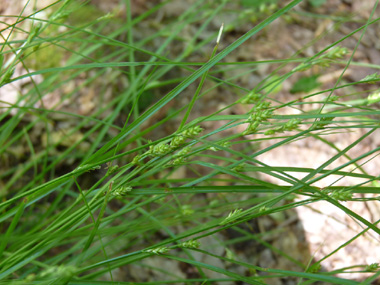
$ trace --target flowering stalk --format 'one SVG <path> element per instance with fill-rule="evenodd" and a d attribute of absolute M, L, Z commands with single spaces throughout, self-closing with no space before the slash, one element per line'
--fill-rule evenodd
<path fill-rule="evenodd" d="M 241 214 L 243 210 L 241 209 L 235 209 L 235 210 L 230 212 L 228 216 L 219 224 L 221 225 L 225 225 L 229 223 L 233 222 L 242 216 Z"/>

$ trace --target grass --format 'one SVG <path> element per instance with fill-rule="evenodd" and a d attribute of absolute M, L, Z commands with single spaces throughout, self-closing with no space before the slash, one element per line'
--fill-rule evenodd
<path fill-rule="evenodd" d="M 310 284 L 317 281 L 334 284 L 359 284 L 357 280 L 341 277 L 345 273 L 354 271 L 363 275 L 360 284 L 369 284 L 380 275 L 378 263 L 365 264 L 329 271 L 320 267 L 324 261 L 365 233 L 379 234 L 378 221 L 370 221 L 345 203 L 377 203 L 379 177 L 364 170 L 379 153 L 380 146 L 351 157 L 350 151 L 378 132 L 378 95 L 369 83 L 377 83 L 380 78 L 376 73 L 354 83 L 343 80 L 344 72 L 352 66 L 369 65 L 355 61 L 355 52 L 367 30 L 380 19 L 374 18 L 375 6 L 368 21 L 359 21 L 357 29 L 331 43 L 311 57 L 301 57 L 302 50 L 282 60 L 234 62 L 228 57 L 265 30 L 277 19 L 290 19 L 298 13 L 294 9 L 302 0 L 290 1 L 285 5 L 272 0 L 270 6 L 249 9 L 245 0 L 246 17 L 253 16 L 257 21 L 249 31 L 226 45 L 224 35 L 236 27 L 227 24 L 220 43 L 216 43 L 219 31 L 210 32 L 210 23 L 229 9 L 228 1 L 195 1 L 177 18 L 146 34 L 140 29 L 171 2 L 166 0 L 136 17 L 131 15 L 130 0 L 125 0 L 126 14 L 123 19 L 96 9 L 84 17 L 85 2 L 57 1 L 39 11 L 12 16 L 15 22 L 2 30 L 1 61 L 1 88 L 14 84 L 18 89 L 18 98 L 14 103 L 2 99 L 0 118 L 1 198 L 0 280 L 4 283 L 29 284 L 121 284 L 130 281 L 146 284 L 209 284 L 239 281 L 249 284 L 267 284 L 281 279 L 292 280 L 298 284 Z M 241 226 L 260 219 L 279 217 L 297 208 L 310 207 L 321 200 L 340 210 L 361 226 L 362 230 L 321 259 L 302 260 L 266 241 L 282 228 L 263 233 Z M 258 157 L 307 138 L 321 142 L 335 153 L 316 168 L 268 165 Z M 273 94 L 282 90 L 285 82 L 294 82 L 293 77 L 309 76 L 312 68 L 333 69 L 338 66 L 344 70 L 333 86 L 305 93 L 301 98 L 283 102 Z M 233 246 L 252 240 L 292 265 L 291 269 L 262 267 L 257 257 L 247 261 L 236 255 Z M 236 100 L 209 114 L 201 114 L 196 110 L 219 90 L 235 96 Z M 238 80 L 265 65 L 273 65 L 274 69 L 251 90 Z M 330 140 L 333 135 L 361 131 L 361 135 L 342 148 Z M 344 49 L 342 42 L 354 36 L 359 37 L 354 50 Z M 341 177 L 361 178 L 357 184 L 336 186 Z M 203 62 L 192 61 L 192 55 L 205 53 L 209 47 L 214 48 Z M 333 176 L 333 183 L 323 189 L 317 186 L 319 181 Z M 172 267 L 181 265 L 192 270 L 193 278 Z M 240 232 L 235 239 L 222 238 L 230 230 Z M 187 37 L 185 30 L 189 26 L 196 27 L 191 38 Z M 247 113 L 231 111 L 242 105 L 246 106 Z M 280 111 L 287 108 L 298 111 L 287 115 Z M 348 16 L 333 21 L 354 21 Z M 183 47 L 182 51 L 172 53 L 176 45 Z M 13 73 L 22 67 L 24 74 Z M 279 183 L 274 183 L 267 177 L 276 178 Z M 21 80 L 28 80 L 26 85 L 20 85 Z"/>

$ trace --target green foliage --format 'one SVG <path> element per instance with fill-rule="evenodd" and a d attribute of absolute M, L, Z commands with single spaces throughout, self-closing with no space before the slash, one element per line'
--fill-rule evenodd
<path fill-rule="evenodd" d="M 375 93 L 371 93 L 368 97 L 368 105 L 369 105 L 380 102 L 380 92 L 373 92 Z"/>
<path fill-rule="evenodd" d="M 328 1 L 326 0 L 308 0 L 309 3 L 314 7 L 319 7 L 326 3 Z"/>
<path fill-rule="evenodd" d="M 294 93 L 305 92 L 305 93 L 309 92 L 313 90 L 321 85 L 318 81 L 319 74 L 317 74 L 315 75 L 302 77 L 297 81 L 294 83 L 290 91 L 290 92 L 294 94 Z"/>
<path fill-rule="evenodd" d="M 240 0 L 240 2 L 243 7 L 252 8 L 258 8 L 263 5 L 265 5 L 274 4 L 278 2 L 278 0 Z"/>
<path fill-rule="evenodd" d="M 1 85 L 7 87 L 15 85 L 18 97 L 12 102 L 1 101 L 0 116 L 0 281 L 8 284 L 85 284 L 135 282 L 170 284 L 231 282 L 249 284 L 264 284 L 293 279 L 300 284 L 359 284 L 344 277 L 355 267 L 372 275 L 363 277 L 363 284 L 369 284 L 379 276 L 379 263 L 359 264 L 334 270 L 323 268 L 325 260 L 354 241 L 351 237 L 318 259 L 299 260 L 296 253 L 271 242 L 286 240 L 287 224 L 293 224 L 294 209 L 313 208 L 316 202 L 322 201 L 339 210 L 361 226 L 356 236 L 380 235 L 378 223 L 368 220 L 347 203 L 378 203 L 378 177 L 366 171 L 365 166 L 379 154 L 380 147 L 362 148 L 360 155 L 351 157 L 350 149 L 361 148 L 361 142 L 377 132 L 379 92 L 375 90 L 362 91 L 365 87 L 380 80 L 378 74 L 369 75 L 357 82 L 337 81 L 334 89 L 317 83 L 318 75 L 304 76 L 306 70 L 335 68 L 352 64 L 367 65 L 347 59 L 348 50 L 337 45 L 373 24 L 368 22 L 310 57 L 303 57 L 300 51 L 280 60 L 252 61 L 244 56 L 235 63 L 228 55 L 238 53 L 243 45 L 259 43 L 263 30 L 270 34 L 271 23 L 290 13 L 302 0 L 287 1 L 288 5 L 278 1 L 243 1 L 239 3 L 246 9 L 235 17 L 251 30 L 237 36 L 230 30 L 226 42 L 215 43 L 219 30 L 213 26 L 224 13 L 231 13 L 229 1 L 192 1 L 180 16 L 166 17 L 165 6 L 171 1 L 160 1 L 141 14 L 132 16 L 131 1 L 120 1 L 118 7 L 127 6 L 121 17 L 105 13 L 83 1 L 56 1 L 42 13 L 19 16 L 16 24 L 4 28 L 11 36 L 5 37 L 0 53 Z M 262 160 L 263 154 L 273 157 L 294 143 L 311 146 L 305 139 L 314 139 L 334 152 L 315 168 L 290 163 L 281 167 L 275 162 Z M 256 243 L 253 252 L 262 248 L 277 260 L 286 260 L 292 269 L 262 267 L 263 261 L 249 256 L 252 241 Z M 261 76 L 255 86 L 245 87 L 246 75 L 256 71 L 261 64 L 270 65 L 268 77 Z M 351 134 L 359 129 L 359 137 L 341 147 L 331 135 Z M 307 93 L 297 100 L 283 98 L 298 72 L 301 78 L 290 91 Z M 189 280 L 183 272 L 174 270 L 181 262 L 197 278 Z M 352 185 L 337 186 L 342 177 L 356 179 Z M 329 178 L 329 187 L 323 189 L 316 186 L 323 178 Z M 257 13 L 255 26 L 245 16 Z M 267 224 L 275 225 L 261 232 L 257 229 Z M 244 257 L 235 248 L 244 245 Z M 231 230 L 240 234 L 230 239 Z M 309 1 L 319 7 L 323 1 Z M 215 48 L 211 53 L 206 52 L 210 46 Z M 317 86 L 322 91 L 312 93 Z"/>
<path fill-rule="evenodd" d="M 42 44 L 38 46 L 38 49 L 35 49 L 27 59 L 25 62 L 34 70 L 40 70 L 57 67 L 57 66 L 61 66 L 62 58 L 63 60 L 64 52 L 60 48 L 55 45 L 49 44 Z"/>
<path fill-rule="evenodd" d="M 277 75 L 273 75 L 270 79 L 268 83 L 267 81 L 263 90 L 266 93 L 275 94 L 281 91 L 283 87 L 282 84 L 281 77 Z"/>
<path fill-rule="evenodd" d="M 67 20 L 71 25 L 76 26 L 84 25 L 88 23 L 96 21 L 99 18 L 104 16 L 104 13 L 99 9 L 93 5 L 84 5 L 79 1 L 69 1 L 70 3 L 70 7 L 68 7 L 66 12 L 67 18 Z"/>

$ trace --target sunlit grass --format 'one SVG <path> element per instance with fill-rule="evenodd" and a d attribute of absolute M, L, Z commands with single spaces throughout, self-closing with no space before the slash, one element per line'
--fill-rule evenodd
<path fill-rule="evenodd" d="M 304 207 L 312 207 L 317 201 L 326 201 L 363 226 L 359 236 L 369 232 L 379 235 L 378 221 L 369 221 L 348 207 L 344 201 L 377 203 L 377 199 L 364 194 L 379 194 L 378 175 L 367 172 L 363 167 L 379 154 L 380 147 L 365 151 L 359 156 L 351 158 L 350 151 L 378 132 L 378 111 L 375 104 L 380 101 L 375 89 L 360 91 L 354 87 L 380 81 L 377 73 L 357 82 L 342 82 L 343 72 L 333 87 L 311 92 L 285 103 L 272 96 L 282 90 L 284 82 L 313 68 L 346 67 L 365 64 L 353 61 L 355 50 L 349 51 L 341 46 L 343 39 L 359 35 L 358 45 L 368 27 L 379 20 L 371 18 L 358 29 L 334 42 L 310 58 L 292 54 L 287 59 L 252 62 L 228 61 L 229 56 L 247 41 L 281 17 L 291 17 L 294 6 L 304 1 L 294 0 L 285 5 L 270 6 L 270 13 L 246 33 L 222 49 L 216 42 L 220 29 L 204 38 L 210 23 L 228 7 L 227 1 L 196 2 L 174 21 L 161 26 L 148 36 L 140 37 L 138 26 L 161 10 L 169 1 L 164 2 L 136 17 L 132 17 L 129 1 L 125 1 L 128 13 L 122 21 L 116 15 L 94 12 L 93 18 L 75 20 L 85 7 L 70 1 L 58 1 L 46 8 L 47 20 L 37 13 L 26 16 L 12 16 L 17 20 L 3 31 L 11 36 L 2 38 L 0 82 L 3 88 L 12 84 L 19 87 L 20 97 L 14 102 L 2 102 L 0 116 L 1 202 L 0 281 L 27 284 L 89 284 L 132 281 L 120 278 L 120 270 L 148 270 L 166 277 L 159 280 L 146 279 L 146 283 L 178 284 L 187 283 L 211 284 L 215 282 L 240 281 L 250 284 L 264 284 L 273 278 L 295 278 L 301 285 L 318 281 L 339 284 L 355 284 L 359 282 L 335 276 L 352 270 L 346 267 L 329 273 L 320 269 L 321 260 L 297 260 L 292 253 L 276 248 L 262 237 L 276 233 L 249 232 L 238 226 L 258 218 Z M 322 142 L 335 153 L 316 168 L 272 165 L 262 161 L 260 155 L 271 153 L 289 144 L 310 138 Z M 252 239 L 295 266 L 296 270 L 266 268 L 240 259 L 231 252 L 231 246 Z M 236 95 L 236 99 L 215 112 L 192 118 L 198 105 L 219 88 Z M 251 90 L 239 83 L 239 78 L 256 69 L 261 64 L 272 64 L 277 68 Z M 192 267 L 198 278 L 188 278 L 175 270 L 153 265 L 156 258 Z M 362 135 L 341 148 L 329 140 L 332 135 L 358 131 L 363 130 Z M 357 271 L 366 273 L 364 284 L 369 284 L 379 276 L 378 264 L 357 264 Z M 355 185 L 335 185 L 341 176 L 362 179 Z M 204 62 L 192 62 L 192 54 L 204 53 L 205 47 L 212 47 Z M 223 240 L 222 234 L 229 228 L 240 232 L 240 238 Z M 197 27 L 193 39 L 183 38 L 184 29 L 190 25 Z M 185 42 L 185 48 L 177 54 L 169 53 L 178 40 Z M 322 189 L 317 184 L 326 177 L 337 177 L 331 185 Z M 226 112 L 243 105 L 247 113 Z M 238 273 L 230 265 L 244 269 L 245 275 Z M 80 100 L 88 95 L 95 105 Z M 294 111 L 290 114 L 281 113 L 286 107 Z M 162 135 L 165 126 L 174 132 Z M 206 242 L 209 238 L 215 242 L 210 248 Z M 27 79 L 27 87 L 16 84 Z M 346 96 L 335 96 L 336 91 L 344 92 Z M 13 73 L 17 69 L 22 69 L 24 74 Z M 177 74 L 176 78 L 168 77 L 170 72 Z M 195 92 L 187 96 L 193 84 Z M 343 247 L 351 243 L 349 236 Z"/>

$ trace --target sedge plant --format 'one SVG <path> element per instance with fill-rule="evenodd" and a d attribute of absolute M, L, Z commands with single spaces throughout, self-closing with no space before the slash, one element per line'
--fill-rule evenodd
<path fill-rule="evenodd" d="M 311 284 L 318 281 L 328 284 L 359 284 L 358 280 L 342 277 L 352 271 L 363 275 L 362 284 L 369 284 L 380 275 L 378 262 L 331 270 L 323 267 L 324 261 L 365 234 L 379 235 L 378 220 L 370 220 L 349 208 L 345 202 L 378 204 L 378 174 L 370 173 L 364 168 L 379 155 L 379 146 L 352 158 L 349 151 L 379 132 L 379 112 L 375 105 L 380 101 L 379 91 L 372 87 L 361 91 L 360 86 L 377 86 L 380 76 L 375 72 L 356 82 L 343 81 L 344 72 L 352 66 L 369 66 L 354 59 L 355 52 L 367 30 L 379 23 L 376 14 L 377 0 L 370 16 L 356 28 L 309 57 L 300 50 L 284 59 L 260 61 L 232 61 L 228 58 L 263 31 L 268 32 L 275 20 L 289 21 L 297 15 L 297 8 L 307 0 L 275 1 L 250 8 L 248 0 L 241 4 L 244 10 L 235 25 L 255 21 L 250 30 L 240 36 L 224 36 L 237 28 L 232 22 L 210 29 L 219 16 L 233 12 L 230 1 L 189 1 L 182 14 L 154 29 L 154 22 L 172 1 L 163 1 L 136 15 L 132 13 L 132 0 L 119 1 L 124 15 L 116 12 L 106 13 L 84 1 L 59 0 L 39 9 L 28 1 L 18 15 L 7 15 L 11 23 L 4 21 L 0 54 L 0 87 L 18 86 L 17 99 L 11 102 L 2 98 L 0 118 L 1 199 L 0 204 L 0 282 L 26 284 L 157 284 L 274 284 L 276 279 L 294 280 L 295 284 Z M 266 233 L 241 227 L 255 220 L 264 219 L 313 205 L 322 200 L 362 226 L 362 230 L 320 259 L 301 260 L 270 243 L 268 238 L 280 230 L 275 228 Z M 279 148 L 310 138 L 322 143 L 335 153 L 316 168 L 272 165 L 261 161 L 260 155 L 276 152 Z M 303 94 L 301 99 L 282 101 L 273 95 L 285 84 L 317 67 L 326 68 L 343 67 L 333 86 Z M 292 264 L 292 268 L 264 267 L 257 258 L 245 259 L 234 252 L 234 245 L 253 240 L 266 250 Z M 199 113 L 198 108 L 221 90 L 235 99 L 209 112 Z M 252 89 L 238 79 L 256 71 L 262 65 L 274 66 Z M 353 177 L 361 180 L 357 184 L 336 186 L 335 181 L 323 189 L 315 185 L 326 177 Z M 343 148 L 329 141 L 333 134 L 359 131 L 361 135 Z M 344 40 L 357 38 L 357 45 L 351 50 L 343 46 Z M 240 233 L 237 238 L 224 238 L 229 229 Z M 349 17 L 331 18 L 340 24 L 350 21 Z M 195 61 L 193 56 L 203 54 L 204 61 Z M 185 274 L 181 268 L 191 268 L 192 276 Z M 291 114 L 281 113 L 287 108 L 297 111 Z M 188 26 L 192 27 L 192 37 L 186 35 Z M 179 51 L 174 48 L 177 44 L 184 48 Z"/>

